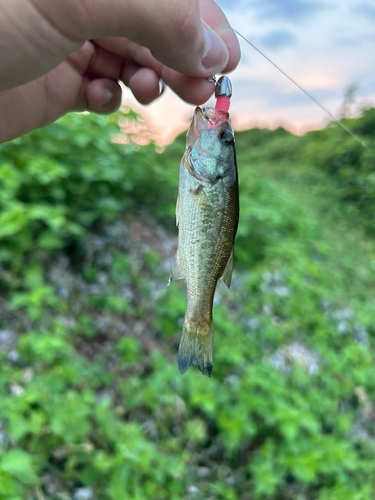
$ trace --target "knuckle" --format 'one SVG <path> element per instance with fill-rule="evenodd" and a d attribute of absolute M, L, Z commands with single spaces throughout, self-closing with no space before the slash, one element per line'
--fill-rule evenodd
<path fill-rule="evenodd" d="M 180 1 L 174 2 L 176 6 L 175 13 L 174 26 L 180 41 L 187 44 L 191 44 L 194 40 L 195 41 L 200 29 L 200 23 L 196 22 L 200 19 L 198 7 L 196 1 L 192 0 L 185 0 L 182 2 Z"/>
<path fill-rule="evenodd" d="M 140 51 L 141 46 L 131 40 L 127 40 L 126 43 L 126 53 L 128 58 L 134 61 L 137 61 Z"/>

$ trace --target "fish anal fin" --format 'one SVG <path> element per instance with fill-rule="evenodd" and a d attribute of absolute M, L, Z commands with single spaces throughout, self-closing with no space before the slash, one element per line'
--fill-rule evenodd
<path fill-rule="evenodd" d="M 182 279 L 184 279 L 184 277 L 182 273 L 180 268 L 178 252 L 177 251 L 171 273 L 169 278 L 168 285 L 168 286 L 173 282 Z"/>
<path fill-rule="evenodd" d="M 222 275 L 221 278 L 229 289 L 231 285 L 231 284 L 233 269 L 233 247 L 232 250 L 226 266 Z"/>

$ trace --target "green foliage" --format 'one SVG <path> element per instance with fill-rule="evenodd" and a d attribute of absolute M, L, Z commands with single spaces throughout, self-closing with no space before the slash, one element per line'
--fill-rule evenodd
<path fill-rule="evenodd" d="M 118 145 L 108 140 L 120 133 L 116 123 L 121 115 L 117 114 L 110 118 L 92 115 L 85 117 L 76 113 L 62 118 L 59 122 L 14 141 L 0 145 L 0 236 L 1 242 L 0 261 L 6 265 L 21 266 L 24 255 L 34 251 L 47 252 L 63 248 L 68 241 L 84 236 L 87 230 L 100 223 L 116 220 L 125 209 L 134 211 L 153 206 L 158 202 L 159 209 L 155 212 L 161 216 L 169 215 L 167 210 L 159 204 L 159 191 L 154 186 L 161 182 L 163 191 L 167 193 L 172 184 L 167 176 L 160 180 L 160 175 L 163 171 L 162 161 L 152 145 L 143 147 L 140 155 L 133 143 Z"/>
<path fill-rule="evenodd" d="M 375 108 L 363 110 L 361 120 L 344 120 L 346 126 L 362 141 L 363 145 L 356 142 L 354 138 L 350 138 L 344 129 L 337 127 L 332 130 L 327 129 L 320 132 L 310 132 L 309 137 L 308 150 L 319 148 L 319 152 L 313 162 L 332 176 L 340 188 L 342 200 L 350 204 L 351 208 L 355 210 L 359 225 L 363 225 L 373 233 L 375 226 L 374 216 L 375 210 L 375 142 L 374 138 L 375 120 Z"/>
<path fill-rule="evenodd" d="M 182 282 L 166 287 L 176 241 L 173 217 L 179 163 L 185 145 L 182 136 L 160 156 L 151 145 L 140 147 L 109 142 L 118 132 L 116 119 L 72 114 L 52 125 L 0 147 L 0 277 L 2 290 L 0 324 L 0 500 L 19 500 L 79 498 L 78 491 L 85 487 L 94 500 L 181 500 L 370 500 L 375 494 L 375 442 L 373 423 L 375 416 L 375 379 L 373 375 L 375 346 L 374 269 L 375 244 L 368 231 L 373 215 L 371 155 L 334 126 L 298 139 L 281 128 L 273 132 L 259 129 L 236 134 L 240 181 L 241 217 L 235 252 L 235 272 L 231 291 L 219 285 L 214 307 L 215 335 L 215 365 L 212 379 L 203 378 L 194 367 L 181 377 L 175 362 L 186 302 L 186 291 Z M 360 119 L 349 122 L 355 133 L 372 134 L 374 110 L 367 110 Z"/>

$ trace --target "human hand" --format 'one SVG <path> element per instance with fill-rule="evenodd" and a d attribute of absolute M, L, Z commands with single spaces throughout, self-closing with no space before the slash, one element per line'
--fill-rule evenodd
<path fill-rule="evenodd" d="M 121 80 L 130 88 L 138 101 L 143 104 L 149 104 L 159 96 L 160 78 L 185 101 L 198 105 L 208 100 L 215 86 L 205 79 L 219 72 L 229 72 L 237 66 L 240 56 L 238 41 L 223 13 L 213 0 L 2 0 L 0 7 L 0 142 L 7 141 L 50 123 L 70 111 L 88 110 L 103 114 L 115 111 L 121 105 L 121 88 L 116 81 Z"/>

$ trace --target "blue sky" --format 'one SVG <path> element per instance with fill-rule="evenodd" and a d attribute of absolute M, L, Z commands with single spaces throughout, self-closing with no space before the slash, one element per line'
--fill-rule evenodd
<path fill-rule="evenodd" d="M 340 117 L 345 91 L 352 83 L 358 86 L 355 102 L 350 112 L 354 115 L 362 106 L 375 105 L 375 0 L 355 0 L 217 0 L 233 27 L 249 39 L 272 60 L 309 92 L 336 116 Z M 262 126 L 272 128 L 282 125 L 297 133 L 316 128 L 322 128 L 330 119 L 299 90 L 252 48 L 241 40 L 242 58 L 239 66 L 230 76 L 233 86 L 233 94 L 231 110 L 232 122 L 236 128 L 247 128 L 253 126 Z M 131 98 L 124 99 L 128 104 L 142 113 L 160 135 L 160 142 L 169 142 L 174 134 L 187 127 L 194 108 L 183 103 L 169 91 L 161 100 L 147 108 L 135 107 Z"/>

